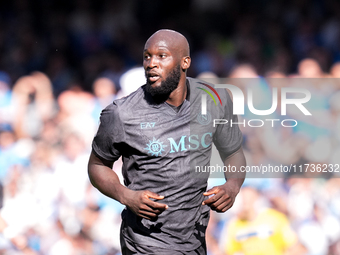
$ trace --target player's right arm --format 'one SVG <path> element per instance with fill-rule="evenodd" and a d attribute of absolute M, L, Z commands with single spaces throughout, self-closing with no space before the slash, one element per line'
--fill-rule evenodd
<path fill-rule="evenodd" d="M 166 209 L 167 209 L 167 205 L 161 203 L 155 202 L 150 199 L 151 198 L 159 200 L 165 198 L 157 194 L 148 190 L 141 191 L 137 191 L 131 190 L 126 187 L 120 183 L 119 179 L 116 173 L 112 170 L 113 162 L 105 160 L 99 157 L 92 151 L 88 163 L 88 174 L 91 182 L 93 186 L 97 188 L 100 192 L 109 197 L 116 200 L 129 208 L 133 212 L 138 216 L 145 218 L 150 220 L 155 218 Z"/>

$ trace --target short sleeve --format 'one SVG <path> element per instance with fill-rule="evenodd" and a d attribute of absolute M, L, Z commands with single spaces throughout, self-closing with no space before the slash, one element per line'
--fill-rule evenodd
<path fill-rule="evenodd" d="M 92 144 L 92 148 L 95 154 L 101 158 L 110 161 L 116 161 L 121 155 L 121 148 L 124 141 L 125 134 L 124 133 L 124 128 L 120 119 L 119 110 L 118 106 L 114 102 L 104 109 L 101 113 L 100 120 L 100 124 L 96 135 L 93 140 Z"/>
<path fill-rule="evenodd" d="M 229 121 L 225 124 L 221 124 L 217 125 L 217 128 L 214 137 L 214 143 L 220 154 L 222 159 L 227 157 L 237 151 L 241 146 L 243 139 L 243 137 L 238 125 L 238 119 L 237 115 L 233 115 L 233 103 L 231 98 L 229 94 L 226 89 L 223 92 L 224 99 L 221 100 L 225 103 L 223 110 L 223 119 Z"/>

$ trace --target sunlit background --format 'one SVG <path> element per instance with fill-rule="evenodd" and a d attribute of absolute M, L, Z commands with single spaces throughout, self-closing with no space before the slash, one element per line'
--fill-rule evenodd
<path fill-rule="evenodd" d="M 186 36 L 191 46 L 192 65 L 188 72 L 188 76 L 214 79 L 219 77 L 246 78 L 266 77 L 271 78 L 340 78 L 340 3 L 336 1 L 306 0 L 291 1 L 255 0 L 226 1 L 222 0 L 160 1 L 142 0 L 80 0 L 76 1 L 58 0 L 14 0 L 0 3 L 0 178 L 3 188 L 0 215 L 0 254 L 69 255 L 120 255 L 119 233 L 122 205 L 103 196 L 90 185 L 87 175 L 87 163 L 93 137 L 97 129 L 101 110 L 113 100 L 128 94 L 144 83 L 144 73 L 141 68 L 144 43 L 151 34 L 162 28 L 174 29 Z M 340 178 L 326 178 L 248 178 L 233 208 L 225 214 L 212 213 L 207 233 L 208 255 L 239 254 L 308 254 L 323 255 L 340 254 Z M 340 163 L 340 86 L 334 85 L 313 88 L 314 94 L 318 96 L 317 107 L 325 122 L 317 127 L 305 125 L 295 136 L 281 132 L 255 132 L 249 129 L 244 130 L 244 149 L 249 165 L 284 162 L 284 164 L 305 163 Z M 117 162 L 113 168 L 119 175 L 121 162 Z M 314 140 L 316 134 L 325 136 Z M 302 137 L 301 143 L 295 142 Z"/>

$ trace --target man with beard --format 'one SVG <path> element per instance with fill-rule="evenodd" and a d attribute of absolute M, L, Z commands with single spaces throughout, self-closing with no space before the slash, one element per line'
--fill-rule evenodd
<path fill-rule="evenodd" d="M 199 121 L 202 90 L 210 85 L 186 76 L 186 71 L 190 66 L 189 45 L 185 37 L 176 31 L 168 30 L 159 30 L 147 40 L 143 55 L 143 62 L 147 83 L 129 96 L 115 101 L 101 112 L 100 126 L 94 139 L 88 169 L 91 183 L 101 192 L 127 206 L 122 213 L 121 240 L 122 254 L 201 254 L 206 254 L 205 232 L 209 219 L 210 209 L 223 213 L 232 206 L 244 180 L 244 173 L 226 173 L 227 182 L 206 191 L 209 173 L 195 173 L 194 165 L 209 166 L 212 142 L 215 144 L 225 165 L 232 165 L 238 168 L 245 165 L 245 159 L 241 147 L 242 135 L 237 125 L 219 125 L 215 127 L 211 123 Z M 212 98 L 207 99 L 207 107 L 212 110 L 208 119 L 231 119 L 237 123 L 237 117 L 232 114 L 232 102 L 226 90 L 220 88 L 221 105 L 215 106 Z M 113 164 L 121 155 L 123 159 L 123 173 L 125 186 L 121 184 L 115 172 L 111 169 Z"/>

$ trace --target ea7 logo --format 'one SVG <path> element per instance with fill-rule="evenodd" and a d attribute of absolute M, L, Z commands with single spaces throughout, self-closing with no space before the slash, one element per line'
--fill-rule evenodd
<path fill-rule="evenodd" d="M 154 128 L 155 127 L 155 123 L 157 122 L 142 122 L 144 123 L 140 123 L 140 125 L 141 129 L 145 129 Z"/>

